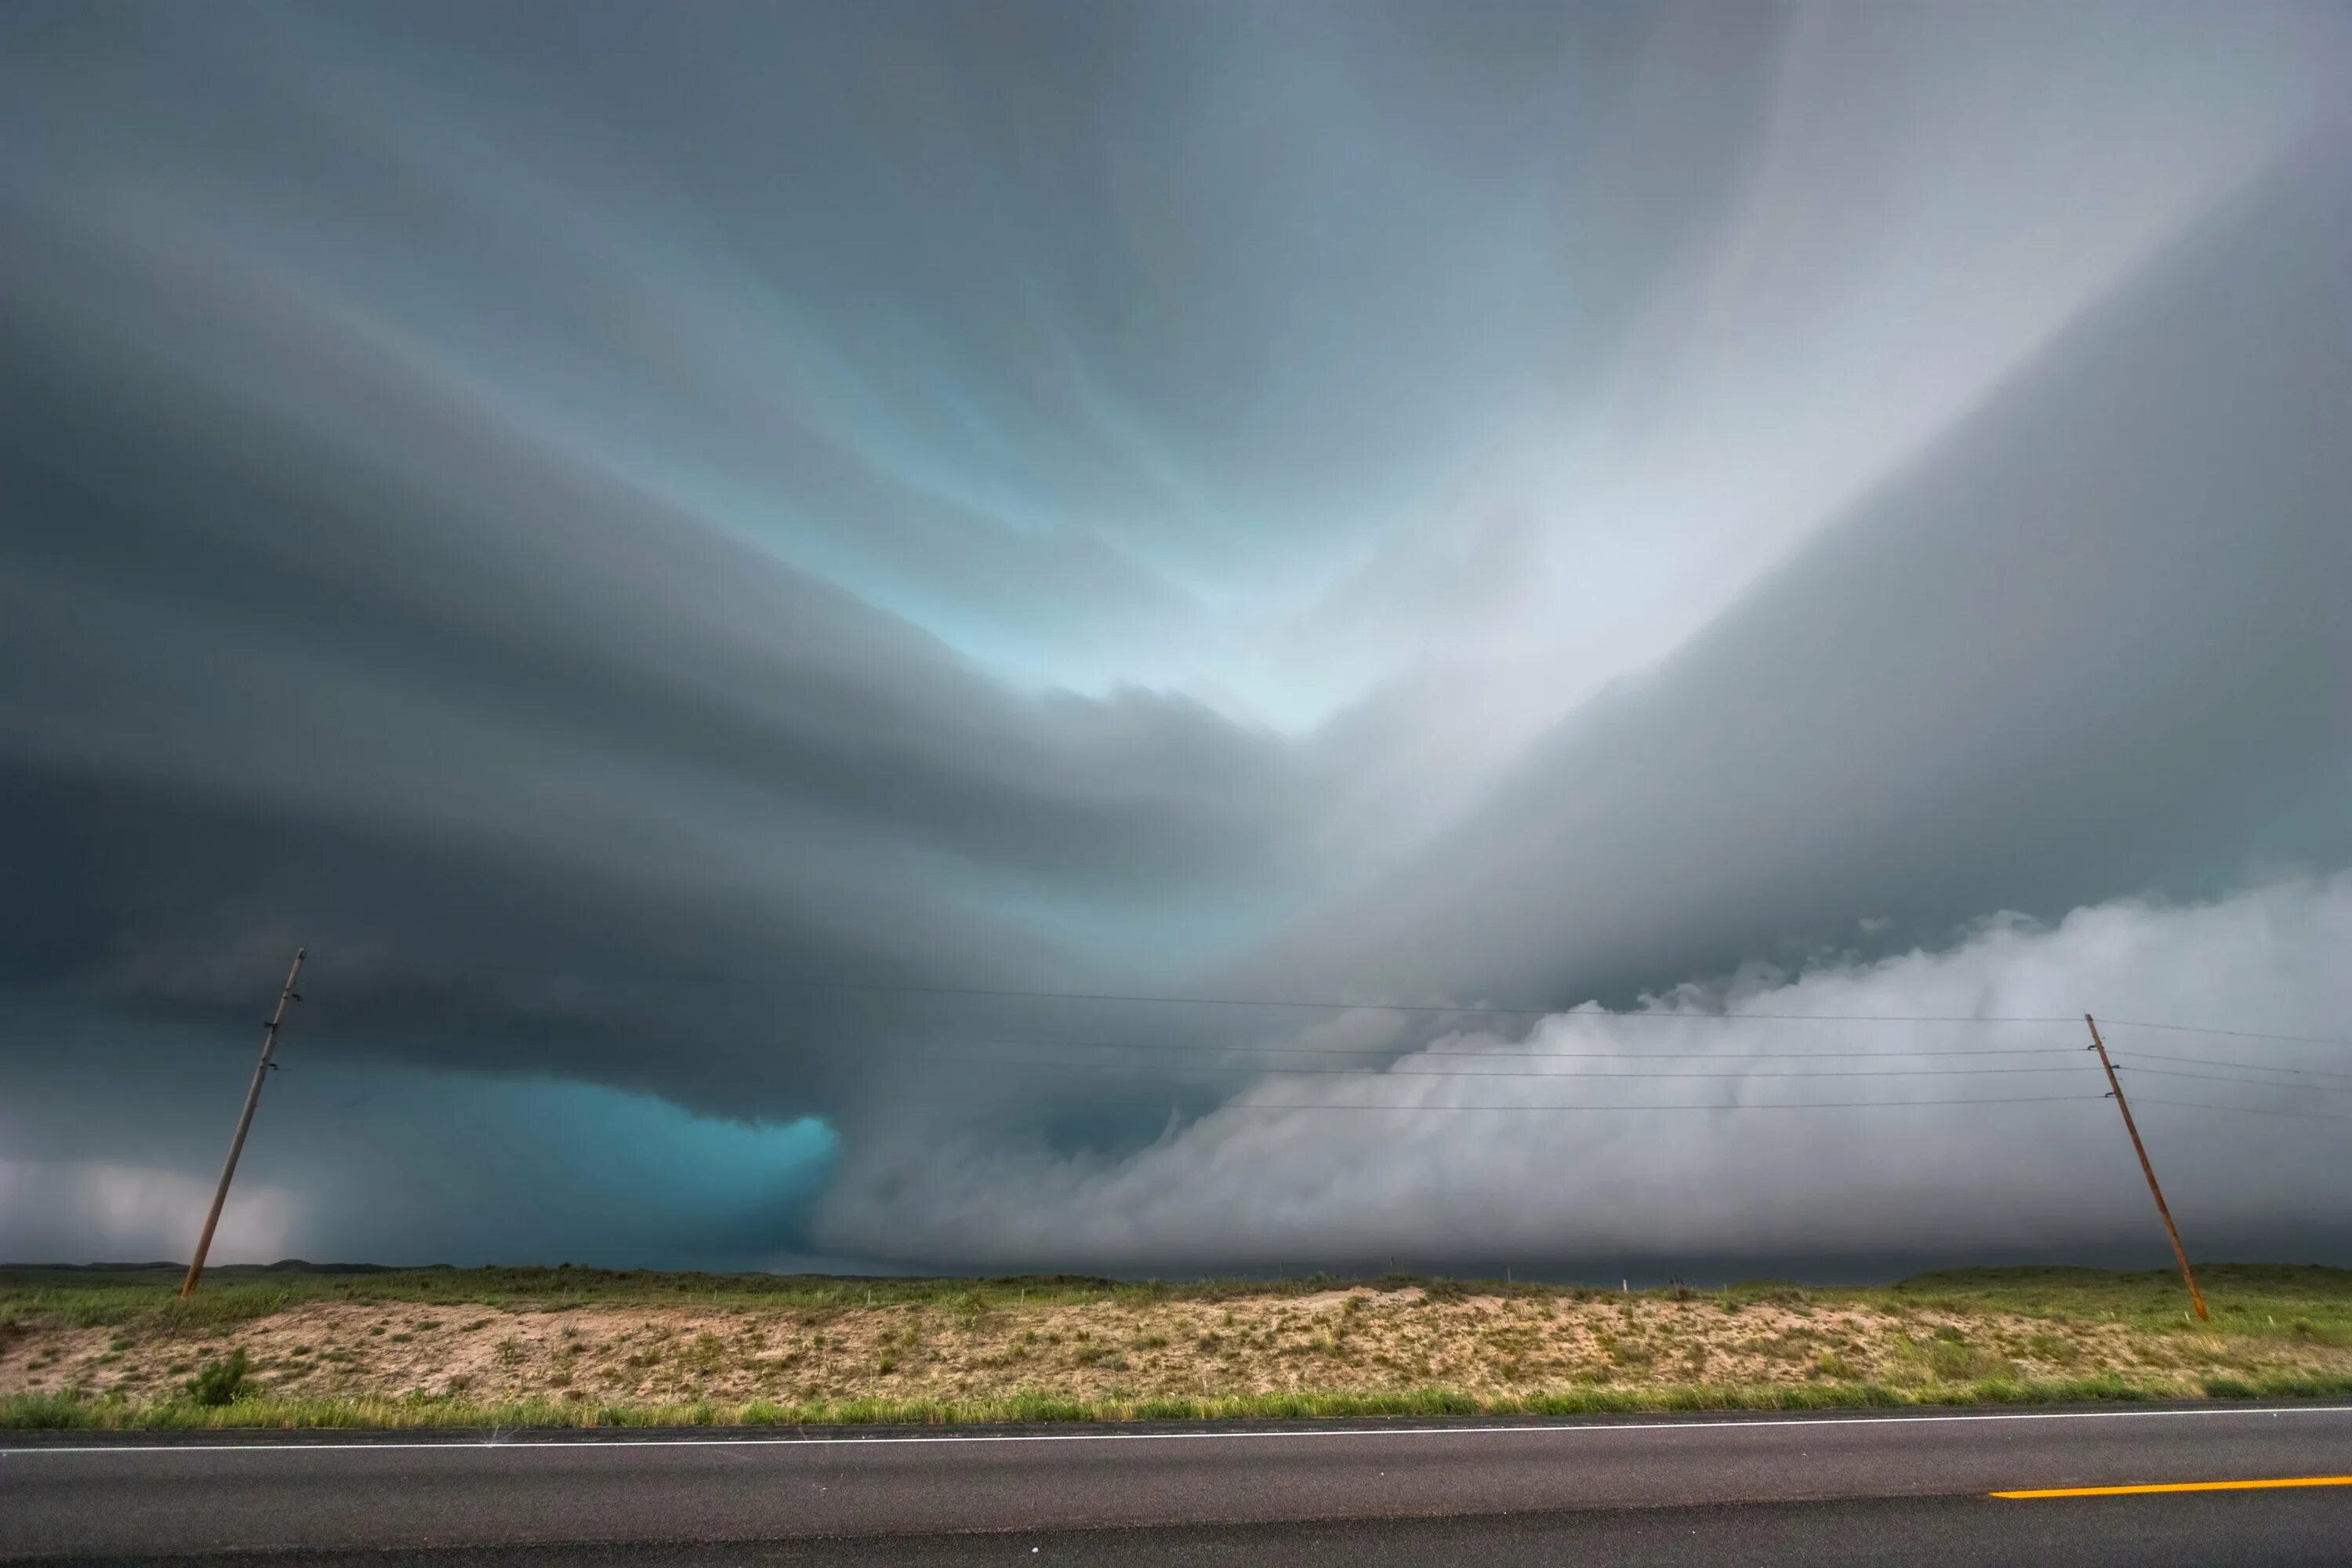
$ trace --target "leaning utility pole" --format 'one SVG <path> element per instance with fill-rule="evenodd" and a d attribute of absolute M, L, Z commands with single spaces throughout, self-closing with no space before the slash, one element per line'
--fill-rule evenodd
<path fill-rule="evenodd" d="M 240 1114 L 221 1177 L 179 1295 L 187 1298 L 197 1287 L 241 1152 L 249 1130 L 267 1074 L 274 1067 L 273 1057 L 289 1005 L 301 999 L 295 989 L 307 951 L 299 947 L 273 1016 L 267 1023 L 258 1062 Z"/>
<path fill-rule="evenodd" d="M 2198 1318 L 2201 1321 L 2210 1321 L 2210 1315 L 2196 1281 L 2184 1247 L 2128 1108 L 2121 1085 L 2093 1017 L 2086 1013 L 2085 1021 L 2091 1033 L 2092 1047 L 2097 1053 L 2158 1211 L 2164 1224 Z"/>

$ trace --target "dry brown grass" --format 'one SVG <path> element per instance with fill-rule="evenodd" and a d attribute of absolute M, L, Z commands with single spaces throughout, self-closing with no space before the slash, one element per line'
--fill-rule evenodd
<path fill-rule="evenodd" d="M 0 1396 L 80 1392 L 146 1403 L 175 1397 L 194 1366 L 241 1346 L 251 1360 L 253 1394 L 295 1400 L 423 1396 L 643 1405 L 768 1401 L 803 1405 L 861 1399 L 950 1403 L 1033 1394 L 1084 1401 L 1315 1393 L 1367 1394 L 1441 1388 L 1487 1400 L 1567 1391 L 1705 1385 L 1763 1388 L 1866 1384 L 1894 1388 L 2002 1380 L 2352 1374 L 2352 1350 L 2329 1341 L 2151 1328 L 2119 1319 L 2030 1314 L 1973 1304 L 1553 1291 L 1485 1294 L 1355 1288 L 1208 1300 L 1108 1300 L 1014 1306 L 934 1301 L 875 1306 L 446 1305 L 397 1300 L 301 1302 L 238 1323 L 79 1326 L 35 1311 L 0 1332 Z"/>

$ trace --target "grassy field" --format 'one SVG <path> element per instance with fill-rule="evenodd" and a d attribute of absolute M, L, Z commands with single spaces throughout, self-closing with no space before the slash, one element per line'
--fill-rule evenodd
<path fill-rule="evenodd" d="M 2352 1394 L 2352 1270 L 2224 1265 L 2201 1275 L 2215 1317 L 2195 1323 L 2174 1275 L 2053 1268 L 1952 1270 L 1882 1286 L 1820 1288 L 1757 1280 L 1719 1289 L 1618 1291 L 1568 1286 L 1430 1279 L 1126 1282 L 1073 1277 L 911 1280 L 503 1268 L 335 1271 L 289 1268 L 217 1269 L 194 1300 L 179 1301 L 172 1269 L 0 1269 L 0 1426 L 536 1426 L 905 1422 L 1743 1408 Z"/>

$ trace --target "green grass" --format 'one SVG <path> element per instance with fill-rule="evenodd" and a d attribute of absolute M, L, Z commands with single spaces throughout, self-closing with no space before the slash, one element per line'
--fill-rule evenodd
<path fill-rule="evenodd" d="M 311 1301 L 401 1302 L 552 1311 L 593 1305 L 703 1306 L 803 1310 L 873 1306 L 942 1308 L 968 1318 L 997 1309 L 1100 1302 L 1142 1306 L 1163 1301 L 1308 1294 L 1347 1282 L 1318 1275 L 1271 1280 L 1137 1281 L 1070 1275 L 1002 1278 L 883 1278 L 604 1270 L 575 1268 L 396 1268 L 285 1264 L 213 1268 L 194 1298 L 179 1300 L 180 1268 L 166 1265 L 81 1268 L 0 1266 L 0 1323 L 32 1314 L 52 1315 L 70 1327 L 127 1325 L 177 1329 L 231 1325 Z M 1432 1281 L 1398 1277 L 1367 1283 L 1391 1289 Z M 1496 1285 L 1496 1291 L 1540 1292 L 1549 1287 Z"/>
<path fill-rule="evenodd" d="M 117 1429 L 747 1426 L 1173 1420 L 1320 1419 L 1380 1416 L 1590 1414 L 1732 1410 L 1786 1411 L 2174 1399 L 2343 1396 L 2352 1394 L 2352 1376 L 2139 1382 L 2112 1376 L 2053 1382 L 1996 1380 L 1899 1388 L 1870 1384 L 1738 1386 L 1686 1384 L 1642 1389 L 1581 1389 L 1529 1395 L 1480 1395 L 1442 1387 L 1381 1393 L 1290 1393 L 1226 1396 L 1079 1399 L 1031 1393 L 956 1401 L 873 1398 L 803 1403 L 621 1405 L 542 1400 L 488 1402 L 442 1398 L 245 1399 L 217 1407 L 182 1399 L 145 1404 L 119 1399 L 26 1394 L 0 1400 L 0 1429 Z"/>
<path fill-rule="evenodd" d="M 2126 1272 L 2063 1268 L 1953 1269 L 1919 1275 L 1866 1293 L 1886 1301 L 1961 1311 L 2000 1310 L 2038 1317 L 2116 1320 L 2143 1328 L 2171 1327 L 2190 1310 L 2179 1274 L 2169 1270 Z M 2352 1331 L 2352 1270 L 2315 1266 L 2222 1264 L 2199 1268 L 2199 1279 L 2217 1329 L 2230 1332 L 2291 1335 L 2298 1319 L 2318 1331 Z"/>
<path fill-rule="evenodd" d="M 616 1271 L 573 1268 L 395 1268 L 292 1264 L 215 1268 L 193 1300 L 178 1300 L 179 1268 L 167 1265 L 76 1268 L 0 1266 L 0 1323 L 32 1314 L 51 1315 L 71 1326 L 134 1325 L 183 1328 L 231 1325 L 308 1301 L 359 1301 L 548 1311 L 591 1305 L 707 1306 L 803 1310 L 867 1306 L 938 1308 L 966 1317 L 1019 1307 L 1103 1302 L 1130 1306 L 1308 1294 L 1351 1283 L 1384 1291 L 1417 1286 L 1434 1298 L 1620 1298 L 1616 1289 L 1525 1281 L 1463 1280 L 1402 1275 L 1350 1281 L 1318 1275 L 1275 1279 L 1128 1280 L 1062 1274 L 984 1279 Z M 1883 1286 L 1804 1286 L 1783 1280 L 1747 1280 L 1721 1288 L 1635 1291 L 1631 1298 L 1825 1307 L 1857 1304 L 1958 1311 L 1998 1310 L 2053 1318 L 2119 1320 L 2148 1327 L 2170 1326 L 2189 1309 L 2179 1278 L 2170 1270 L 2127 1272 L 2062 1268 L 1940 1270 Z M 2219 1330 L 2293 1335 L 2352 1344 L 2352 1270 L 2307 1266 L 2221 1264 L 2200 1271 Z"/>

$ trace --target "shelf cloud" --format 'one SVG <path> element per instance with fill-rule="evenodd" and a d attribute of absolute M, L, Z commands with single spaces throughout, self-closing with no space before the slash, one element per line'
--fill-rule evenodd
<path fill-rule="evenodd" d="M 224 1239 L 232 1254 L 925 1267 L 1272 1268 L 1301 1261 L 1890 1257 L 1905 1248 L 2146 1247 L 2098 1105 L 1864 1115 L 1565 1117 L 1266 1111 L 1263 1047 L 1350 1051 L 1372 1085 L 1489 1036 L 1516 1050 L 1683 1039 L 1685 1026 L 1609 1021 L 1646 996 L 1833 997 L 1886 1011 L 2023 1007 L 2352 1038 L 2352 1012 L 2311 945 L 2341 930 L 2352 844 L 2352 342 L 2343 288 L 2352 259 L 2352 27 L 2327 5 L 1864 7 L 911 5 L 112 6 L 20 2 L 0 25 L 0 1256 L 152 1253 L 212 1178 L 268 999 L 298 942 L 312 963 Z M 2215 1111 L 2178 1140 L 2183 1223 L 2225 1245 L 2345 1255 L 2341 1226 L 2303 1197 L 2304 1123 Z M 635 1150 L 628 1215 L 560 1151 L 604 1140 Z M 1412 1004 L 1418 1013 L 1228 1005 L 1251 1000 Z M 1940 1203 L 1973 1158 L 1972 1208 Z"/>
<path fill-rule="evenodd" d="M 1069 1152 L 1005 1142 L 940 1112 L 856 1147 L 817 1213 L 817 1233 L 838 1250 L 1013 1272 L 1089 1265 L 1161 1274 L 1202 1268 L 1533 1267 L 1656 1277 L 1699 1261 L 1746 1274 L 1820 1259 L 2059 1257 L 2104 1250 L 2153 1225 L 2139 1173 L 2076 1007 L 2106 1000 L 2168 1018 L 2237 1020 L 2243 1029 L 2313 1040 L 2352 1008 L 2341 952 L 2352 934 L 2352 879 L 2339 872 L 2180 907 L 2129 899 L 2075 910 L 2052 927 L 2012 916 L 1983 921 L 1952 946 L 1675 989 L 1625 1013 L 1580 1007 L 1510 1030 L 1453 1028 L 1394 1060 L 1368 1065 L 1298 1041 L 1393 1036 L 1393 1019 L 1359 1012 L 1241 1058 L 1250 1081 L 1230 1102 L 1132 1150 Z M 2193 1244 L 2342 1247 L 2352 1241 L 2330 1180 L 2352 1110 L 2352 1058 L 2334 1046 L 2179 1032 L 2114 1017 L 2103 1027 Z"/>

